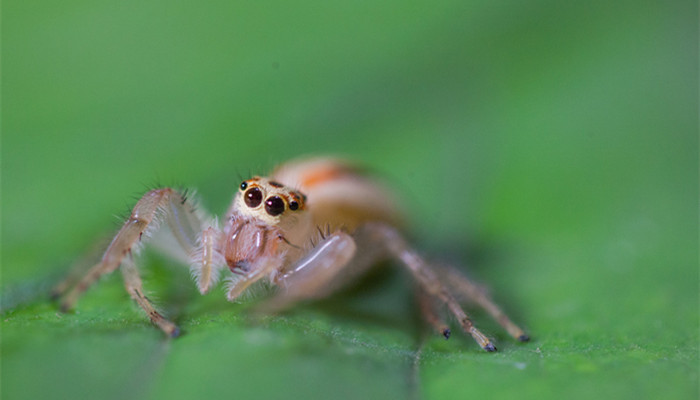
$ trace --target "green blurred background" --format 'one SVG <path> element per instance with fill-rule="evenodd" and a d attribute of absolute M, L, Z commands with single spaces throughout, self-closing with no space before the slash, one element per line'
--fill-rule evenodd
<path fill-rule="evenodd" d="M 643 398 L 694 399 L 698 397 L 698 11 L 696 2 L 441 1 L 325 2 L 7 1 L 2 8 L 2 353 L 1 395 L 2 399 L 117 398 L 363 398 Z M 482 313 L 474 311 L 477 324 L 498 342 L 499 353 L 487 355 L 462 334 L 445 341 L 424 329 L 412 309 L 410 283 L 402 274 L 380 274 L 353 292 L 279 316 L 252 317 L 246 304 L 228 304 L 221 289 L 199 297 L 187 276 L 156 255 L 146 255 L 147 287 L 187 334 L 168 341 L 144 319 L 123 290 L 119 274 L 108 277 L 82 299 L 75 313 L 61 315 L 46 299 L 47 290 L 96 239 L 119 226 L 118 218 L 153 182 L 197 187 L 207 209 L 222 214 L 241 177 L 265 172 L 287 158 L 308 154 L 342 154 L 365 163 L 398 189 L 411 216 L 410 237 L 425 254 L 465 264 L 470 275 L 489 286 L 497 299 L 533 336 L 531 344 L 516 344 Z"/>

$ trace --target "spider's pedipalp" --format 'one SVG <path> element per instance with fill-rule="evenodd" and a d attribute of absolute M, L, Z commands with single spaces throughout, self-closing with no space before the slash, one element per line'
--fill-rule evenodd
<path fill-rule="evenodd" d="M 190 273 L 196 283 L 201 294 L 206 294 L 219 280 L 221 271 L 225 268 L 226 262 L 221 252 L 220 245 L 222 241 L 222 233 L 217 228 L 210 226 L 202 232 L 197 241 L 198 245 L 192 253 L 190 264 Z"/>

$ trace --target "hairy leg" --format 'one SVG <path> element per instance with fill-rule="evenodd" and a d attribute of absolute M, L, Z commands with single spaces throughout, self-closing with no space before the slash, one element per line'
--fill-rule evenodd
<path fill-rule="evenodd" d="M 439 315 L 439 313 L 435 303 L 435 298 L 428 295 L 424 290 L 419 287 L 416 290 L 416 296 L 421 313 L 426 322 L 438 333 L 442 335 L 448 340 L 452 332 L 449 327 Z"/>
<path fill-rule="evenodd" d="M 126 290 L 130 295 L 146 313 L 152 322 L 160 328 L 167 335 L 171 337 L 175 337 L 179 336 L 180 332 L 179 328 L 172 322 L 168 320 L 159 313 L 144 294 L 143 289 L 142 282 L 135 264 L 134 265 L 133 256 L 130 254 L 123 259 L 120 267 L 124 280 Z"/>
<path fill-rule="evenodd" d="M 330 294 L 343 283 L 345 283 L 345 279 L 337 279 L 352 265 L 356 265 L 353 258 L 356 254 L 356 245 L 354 239 L 344 232 L 336 232 L 329 235 L 323 236 L 321 241 L 289 269 L 276 276 L 274 282 L 281 288 L 278 293 L 259 308 L 269 312 L 279 311 L 288 307 L 301 300 L 322 298 Z"/>
<path fill-rule="evenodd" d="M 485 290 L 452 267 L 440 267 L 441 280 L 453 290 L 457 295 L 461 294 L 481 307 L 509 333 L 514 338 L 520 341 L 524 342 L 529 340 L 529 336 L 525 334 L 523 330 L 511 321 L 510 319 L 488 295 Z"/>
<path fill-rule="evenodd" d="M 266 257 L 261 257 L 249 267 L 249 271 L 238 276 L 234 276 L 231 281 L 227 294 L 227 299 L 230 301 L 235 301 L 247 289 L 252 285 L 257 282 L 273 273 L 275 270 L 279 269 L 283 261 L 282 256 L 264 256 Z"/>
<path fill-rule="evenodd" d="M 492 342 L 481 332 L 475 327 L 471 319 L 462 308 L 447 286 L 443 284 L 439 278 L 435 267 L 428 263 L 414 250 L 408 245 L 396 228 L 382 223 L 371 223 L 364 227 L 366 232 L 381 240 L 391 255 L 397 259 L 409 270 L 420 286 L 427 294 L 436 298 L 446 305 L 452 314 L 456 317 L 464 331 L 472 336 L 477 343 L 485 350 L 491 352 L 497 350 Z"/>
<path fill-rule="evenodd" d="M 196 214 L 192 205 L 185 196 L 170 188 L 165 188 L 148 191 L 136 204 L 129 218 L 114 238 L 99 262 L 91 268 L 87 272 L 66 294 L 61 301 L 61 309 L 65 311 L 73 307 L 80 296 L 95 282 L 103 275 L 112 272 L 119 267 L 138 245 L 160 226 L 162 222 L 166 223 L 177 243 L 186 254 L 191 254 L 196 244 L 196 232 L 201 229 L 200 219 Z M 133 263 L 126 268 L 134 268 L 125 272 L 127 288 L 143 309 L 151 316 L 152 307 L 142 294 L 140 280 Z M 166 322 L 161 324 L 154 320 L 167 333 L 172 334 L 172 329 L 168 327 Z"/>
<path fill-rule="evenodd" d="M 221 245 L 223 237 L 222 232 L 215 228 L 210 226 L 203 231 L 198 241 L 198 245 L 192 254 L 190 271 L 197 284 L 200 293 L 205 294 L 216 284 L 219 278 L 221 270 L 225 267 L 226 263 L 221 251 Z"/>
<path fill-rule="evenodd" d="M 88 251 L 79 258 L 72 266 L 69 272 L 60 282 L 53 286 L 50 293 L 50 297 L 52 300 L 56 300 L 70 288 L 76 284 L 86 273 L 90 267 L 92 267 L 104 252 L 105 247 L 108 245 L 108 238 L 104 238 L 104 240 L 98 240 L 93 243 Z"/>

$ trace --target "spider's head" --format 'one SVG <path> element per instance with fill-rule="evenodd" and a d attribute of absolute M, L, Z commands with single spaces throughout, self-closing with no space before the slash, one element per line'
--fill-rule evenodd
<path fill-rule="evenodd" d="M 285 220 L 296 220 L 298 215 L 302 213 L 305 209 L 305 204 L 306 196 L 301 193 L 286 186 L 278 182 L 262 177 L 254 177 L 244 181 L 240 185 L 240 189 L 234 201 L 234 211 L 241 215 L 255 218 L 261 220 L 270 225 L 276 226 Z"/>
<path fill-rule="evenodd" d="M 290 254 L 297 253 L 302 249 L 295 243 L 303 243 L 310 228 L 310 214 L 305 211 L 305 196 L 297 191 L 267 178 L 255 177 L 242 182 L 231 206 L 226 227 L 226 242 L 223 253 L 227 263 L 234 273 L 246 273 L 255 266 L 271 257 L 285 257 Z"/>

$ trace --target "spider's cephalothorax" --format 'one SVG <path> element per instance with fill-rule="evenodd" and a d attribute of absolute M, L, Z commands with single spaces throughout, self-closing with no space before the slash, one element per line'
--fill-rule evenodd
<path fill-rule="evenodd" d="M 287 259 L 295 255 L 299 257 L 299 250 L 306 243 L 293 244 L 300 239 L 308 237 L 312 228 L 310 216 L 306 211 L 304 195 L 278 182 L 260 177 L 255 177 L 241 183 L 239 192 L 235 196 L 227 216 L 227 221 L 223 231 L 225 237 L 224 248 L 224 255 L 227 264 L 232 271 L 238 273 L 247 273 L 257 266 L 258 261 L 280 256 L 282 252 Z"/>
<path fill-rule="evenodd" d="M 134 247 L 153 237 L 161 250 L 190 264 L 190 270 L 202 295 L 213 288 L 222 274 L 229 274 L 228 299 L 235 300 L 253 283 L 263 280 L 282 288 L 267 303 L 269 310 L 281 309 L 301 300 L 323 297 L 385 258 L 393 258 L 410 273 L 417 283 L 420 308 L 427 321 L 447 339 L 451 332 L 440 313 L 445 307 L 457 320 L 463 330 L 474 338 L 485 351 L 496 351 L 493 343 L 475 327 L 460 305 L 461 301 L 470 300 L 483 308 L 517 340 L 526 341 L 529 337 L 501 311 L 480 288 L 453 268 L 435 265 L 424 260 L 404 239 L 400 231 L 402 216 L 399 205 L 383 185 L 352 164 L 335 158 L 308 158 L 285 163 L 275 170 L 269 178 L 254 177 L 241 183 L 220 227 L 216 219 L 195 208 L 187 195 L 170 188 L 151 190 L 138 201 L 129 218 L 113 240 L 99 263 L 77 280 L 72 275 L 56 287 L 55 294 L 63 297 L 60 308 L 67 310 L 73 306 L 81 294 L 102 275 L 119 268 L 122 272 L 127 290 L 154 323 L 170 336 L 177 336 L 180 332 L 177 326 L 159 313 L 143 293 L 142 283 L 132 255 Z M 168 236 L 168 240 L 158 240 L 160 232 Z"/>

